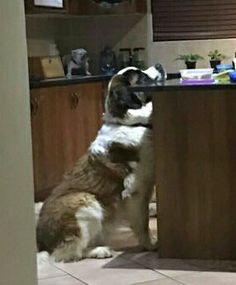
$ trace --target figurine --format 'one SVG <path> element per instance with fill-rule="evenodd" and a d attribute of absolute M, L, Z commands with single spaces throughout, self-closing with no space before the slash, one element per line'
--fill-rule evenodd
<path fill-rule="evenodd" d="M 116 73 L 117 69 L 117 64 L 116 57 L 114 51 L 109 47 L 107 46 L 101 51 L 100 56 L 100 70 L 102 73 L 103 74 L 108 75 L 112 75 Z"/>
<path fill-rule="evenodd" d="M 91 75 L 91 73 L 89 71 L 89 58 L 88 53 L 85 49 L 81 48 L 79 48 L 71 51 L 71 55 L 67 55 L 63 57 L 63 63 L 66 70 L 67 77 L 71 77 L 73 75 Z"/>

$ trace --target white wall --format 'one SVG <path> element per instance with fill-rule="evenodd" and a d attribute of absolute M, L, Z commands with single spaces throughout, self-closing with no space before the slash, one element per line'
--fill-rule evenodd
<path fill-rule="evenodd" d="M 206 40 L 177 41 L 161 42 L 153 42 L 152 37 L 152 17 L 150 9 L 150 0 L 149 0 L 149 9 L 147 17 L 147 40 L 148 60 L 148 64 L 151 65 L 157 62 L 161 62 L 168 72 L 177 72 L 179 69 L 186 68 L 184 62 L 175 60 L 178 54 L 193 53 L 197 53 L 203 56 L 204 60 L 198 62 L 197 65 L 198 68 L 205 67 L 209 67 L 209 60 L 208 53 L 212 50 L 217 49 L 228 57 L 223 61 L 226 63 L 231 63 L 233 58 L 236 51 L 236 39 L 228 39 Z"/>
<path fill-rule="evenodd" d="M 23 1 L 0 1 L 0 33 L 1 37 L 0 54 L 0 165 L 0 258 L 1 262 L 0 269 L 0 285 L 32 285 L 36 284 L 35 247 L 35 232 L 33 208 L 33 187 L 32 164 L 30 120 L 29 97 L 27 65 L 25 27 L 23 5 Z"/>

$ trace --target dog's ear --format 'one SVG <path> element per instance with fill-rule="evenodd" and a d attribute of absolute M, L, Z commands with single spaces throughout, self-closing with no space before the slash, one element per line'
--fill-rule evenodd
<path fill-rule="evenodd" d="M 135 93 L 129 91 L 127 87 L 125 86 L 120 86 L 110 90 L 109 94 L 107 98 L 107 104 L 109 111 L 113 116 L 123 118 L 128 109 L 138 109 L 142 107 L 142 103 L 140 99 L 137 97 Z"/>
<path fill-rule="evenodd" d="M 113 142 L 110 146 L 108 150 L 108 154 L 111 161 L 111 162 L 116 163 L 139 162 L 138 161 L 140 160 L 139 155 L 139 150 L 137 147 L 131 146 L 126 146 L 121 143 L 117 142 Z"/>

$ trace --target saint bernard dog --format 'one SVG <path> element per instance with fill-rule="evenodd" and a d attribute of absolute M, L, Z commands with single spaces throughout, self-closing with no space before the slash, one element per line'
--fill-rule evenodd
<path fill-rule="evenodd" d="M 134 92 L 129 88 L 136 85 L 158 82 L 166 77 L 162 65 L 158 64 L 142 72 L 133 66 L 122 70 L 112 77 L 109 83 L 102 126 L 96 138 L 90 146 L 87 153 L 78 160 L 71 172 L 66 175 L 62 181 L 43 204 L 39 214 L 37 225 L 37 242 L 39 251 L 47 251 L 57 262 L 61 261 L 66 262 L 75 261 L 85 258 L 104 258 L 112 256 L 112 251 L 106 244 L 107 231 L 110 224 L 121 211 L 125 214 L 142 247 L 147 250 L 152 250 L 156 248 L 156 241 L 150 237 L 148 223 L 149 219 L 148 208 L 154 185 L 154 168 L 151 121 L 152 109 L 151 97 L 141 92 Z"/>

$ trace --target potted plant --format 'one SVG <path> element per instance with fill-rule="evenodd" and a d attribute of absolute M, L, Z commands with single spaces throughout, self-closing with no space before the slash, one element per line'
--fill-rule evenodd
<path fill-rule="evenodd" d="M 216 68 L 216 65 L 220 64 L 222 60 L 226 58 L 226 56 L 218 51 L 217 49 L 214 50 L 209 52 L 208 55 L 210 59 L 210 64 L 211 68 Z"/>
<path fill-rule="evenodd" d="M 194 54 L 190 53 L 191 54 L 186 54 L 180 55 L 175 59 L 178 60 L 183 60 L 185 62 L 187 69 L 191 69 L 196 68 L 196 62 L 199 60 L 205 59 L 203 57 L 198 54 Z"/>

